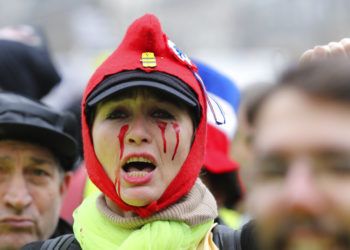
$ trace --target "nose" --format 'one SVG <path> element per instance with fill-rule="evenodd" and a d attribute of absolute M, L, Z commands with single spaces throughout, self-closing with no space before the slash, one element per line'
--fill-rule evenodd
<path fill-rule="evenodd" d="M 7 207 L 8 207 L 14 210 L 18 213 L 30 205 L 32 201 L 32 197 L 28 188 L 28 186 L 25 179 L 22 175 L 18 174 L 16 174 L 11 180 L 7 188 L 7 191 L 4 196 L 4 201 Z"/>
<path fill-rule="evenodd" d="M 134 118 L 130 125 L 126 135 L 126 143 L 132 144 L 136 144 L 138 145 L 144 143 L 148 143 L 152 141 L 152 137 L 150 133 L 149 132 L 148 125 L 146 119 L 139 115 L 140 116 Z"/>
<path fill-rule="evenodd" d="M 292 163 L 289 169 L 288 175 L 286 179 L 285 188 L 285 204 L 289 209 L 309 214 L 317 215 L 322 209 L 326 201 L 326 199 L 321 191 L 318 186 L 311 165 L 308 161 L 303 160 Z"/>

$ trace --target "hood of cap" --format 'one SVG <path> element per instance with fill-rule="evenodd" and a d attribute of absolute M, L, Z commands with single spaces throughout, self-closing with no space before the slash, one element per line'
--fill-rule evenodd
<path fill-rule="evenodd" d="M 122 209 L 126 211 L 132 211 L 143 217 L 147 217 L 165 208 L 174 203 L 189 192 L 198 176 L 204 160 L 204 156 L 206 133 L 206 97 L 204 88 L 197 73 L 197 69 L 187 56 L 172 43 L 163 32 L 159 20 L 154 15 L 146 14 L 132 23 L 129 27 L 124 38 L 119 46 L 102 64 L 95 72 L 90 79 L 84 92 L 82 104 L 82 119 L 83 145 L 86 164 L 88 174 L 93 183 Z M 188 156 L 178 174 L 169 185 L 159 200 L 155 201 L 144 207 L 135 207 L 124 203 L 118 195 L 114 184 L 109 178 L 97 158 L 95 154 L 92 142 L 91 133 L 88 123 L 86 111 L 86 101 L 89 96 L 102 81 L 109 76 L 128 70 L 141 70 L 145 72 L 160 72 L 174 76 L 178 78 L 186 84 L 196 93 L 201 110 L 201 118 L 196 131 L 191 149 Z M 150 66 L 142 61 L 142 54 L 151 51 L 154 55 L 155 65 Z"/>
<path fill-rule="evenodd" d="M 214 117 L 210 109 L 208 109 L 208 134 L 206 148 L 206 155 L 204 165 L 205 168 L 209 171 L 216 174 L 229 172 L 238 170 L 239 164 L 231 159 L 229 151 L 230 145 L 236 131 L 238 121 L 237 116 L 240 98 L 240 92 L 235 83 L 235 82 L 214 68 L 202 62 L 195 60 L 199 73 L 202 78 L 209 96 L 210 96 L 214 106 L 216 104 L 220 106 L 220 110 L 216 108 L 214 112 L 223 113 L 225 117 L 225 123 L 220 125 L 216 124 Z"/>

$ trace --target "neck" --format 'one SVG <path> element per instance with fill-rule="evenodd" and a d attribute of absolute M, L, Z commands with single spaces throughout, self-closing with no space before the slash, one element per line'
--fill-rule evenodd
<path fill-rule="evenodd" d="M 106 196 L 105 195 L 106 204 L 109 209 L 114 212 L 120 216 L 124 217 L 125 218 L 130 218 L 135 216 L 135 213 L 134 213 L 130 211 L 125 211 L 120 209 L 111 199 Z"/>
<path fill-rule="evenodd" d="M 123 211 L 110 199 L 102 194 L 97 198 L 96 205 L 101 214 L 102 214 L 111 221 L 125 228 L 135 228 L 156 220 L 167 220 L 182 221 L 191 226 L 194 226 L 217 217 L 217 208 L 215 199 L 206 187 L 202 184 L 199 178 L 189 193 L 174 204 L 146 218 L 141 218 L 135 213 Z"/>

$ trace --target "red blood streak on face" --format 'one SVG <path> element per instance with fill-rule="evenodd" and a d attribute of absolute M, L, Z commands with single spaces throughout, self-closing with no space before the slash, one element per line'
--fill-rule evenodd
<path fill-rule="evenodd" d="M 125 125 L 121 127 L 118 137 L 120 146 L 120 154 L 119 159 L 121 159 L 123 155 L 124 147 L 124 141 L 125 135 L 129 127 L 128 125 Z"/>
<path fill-rule="evenodd" d="M 167 143 L 166 145 L 165 131 L 167 124 L 166 122 L 157 122 L 159 128 L 160 128 L 162 136 L 163 142 L 163 148 L 165 154 L 166 152 L 166 147 Z"/>
<path fill-rule="evenodd" d="M 176 155 L 179 143 L 179 138 L 180 128 L 178 124 L 176 123 L 172 123 L 172 125 L 176 135 L 176 143 L 173 156 L 172 155 L 172 160 L 174 160 L 175 155 Z"/>

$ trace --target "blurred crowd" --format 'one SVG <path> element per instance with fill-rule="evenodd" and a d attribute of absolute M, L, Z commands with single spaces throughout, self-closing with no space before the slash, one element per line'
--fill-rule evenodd
<path fill-rule="evenodd" d="M 57 90 L 63 77 L 55 65 L 44 32 L 30 25 L 7 26 L 0 29 L 0 250 L 25 249 L 215 249 L 309 250 L 350 249 L 350 204 L 347 200 L 347 189 L 350 185 L 350 68 L 350 38 L 305 49 L 299 60 L 291 63 L 272 82 L 258 82 L 243 90 L 216 65 L 188 56 L 168 38 L 166 30 L 155 15 L 146 14 L 133 22 L 114 51 L 96 54 L 96 68 L 81 95 L 72 99 L 68 88 L 64 107 L 49 106 L 42 100 Z"/>

